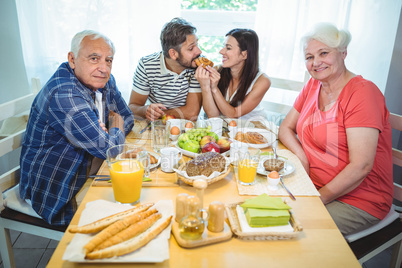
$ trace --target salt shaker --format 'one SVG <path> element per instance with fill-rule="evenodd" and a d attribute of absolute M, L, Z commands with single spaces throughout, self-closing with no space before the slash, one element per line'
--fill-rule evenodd
<path fill-rule="evenodd" d="M 208 184 L 204 179 L 196 179 L 193 183 L 193 185 L 196 189 L 196 194 L 199 199 L 200 203 L 200 208 L 203 208 L 203 202 L 204 190 L 207 188 Z"/>
<path fill-rule="evenodd" d="M 184 216 L 186 216 L 188 213 L 188 194 L 186 193 L 182 193 L 176 196 L 176 216 L 175 218 L 176 222 L 180 223 L 180 222 Z"/>
<path fill-rule="evenodd" d="M 209 216 L 208 225 L 207 227 L 209 231 L 217 233 L 218 232 L 222 232 L 224 228 L 224 222 L 225 218 L 224 213 L 224 204 L 218 201 L 215 201 L 209 204 Z"/>

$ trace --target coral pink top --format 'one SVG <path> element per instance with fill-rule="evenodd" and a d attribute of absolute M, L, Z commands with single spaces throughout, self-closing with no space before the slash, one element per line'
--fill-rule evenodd
<path fill-rule="evenodd" d="M 391 129 L 389 121 L 389 112 L 385 104 L 385 98 L 376 85 L 370 81 L 364 79 L 359 75 L 350 80 L 343 89 L 334 105 L 329 110 L 324 112 L 319 109 L 318 98 L 321 86 L 321 82 L 312 78 L 307 83 L 295 101 L 294 107 L 300 114 L 297 124 L 297 133 L 310 164 L 310 177 L 318 190 L 329 182 L 349 164 L 349 156 L 346 129 L 354 127 L 364 127 L 375 128 L 380 131 L 376 154 L 372 170 L 357 188 L 345 195 L 336 199 L 361 209 L 382 220 L 389 212 L 393 198 L 393 175 Z"/>

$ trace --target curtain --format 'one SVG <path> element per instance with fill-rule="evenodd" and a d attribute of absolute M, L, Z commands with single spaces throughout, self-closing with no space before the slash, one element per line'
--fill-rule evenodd
<path fill-rule="evenodd" d="M 350 0 L 302 0 L 298 1 L 290 0 L 283 0 L 279 1 L 271 0 L 259 1 L 257 11 L 255 26 L 256 32 L 258 33 L 261 45 L 260 50 L 260 61 L 261 69 L 265 71 L 269 76 L 286 79 L 299 81 L 303 81 L 305 72 L 303 51 L 301 49 L 299 41 L 304 33 L 313 25 L 319 22 L 329 22 L 334 24 L 339 27 L 343 28 L 347 25 L 350 6 Z"/>
<path fill-rule="evenodd" d="M 163 25 L 174 17 L 180 16 L 180 0 L 149 0 L 145 1 L 139 0 L 96 0 L 82 1 L 60 0 L 56 1 L 50 0 L 16 0 L 24 58 L 27 70 L 28 80 L 32 77 L 39 77 L 43 86 L 60 64 L 67 61 L 67 55 L 70 50 L 71 39 L 76 33 L 86 29 L 96 30 L 109 37 L 116 47 L 116 52 L 111 73 L 115 76 L 119 88 L 124 98 L 128 100 L 131 92 L 133 75 L 139 59 L 144 56 L 161 50 L 159 36 Z"/>

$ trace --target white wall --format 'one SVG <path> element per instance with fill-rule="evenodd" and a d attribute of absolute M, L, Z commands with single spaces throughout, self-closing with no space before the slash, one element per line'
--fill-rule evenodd
<path fill-rule="evenodd" d="M 26 72 L 23 59 L 18 22 L 15 0 L 0 0 L 0 57 L 1 61 L 0 74 L 0 104 L 28 94 L 31 92 L 27 78 Z"/>

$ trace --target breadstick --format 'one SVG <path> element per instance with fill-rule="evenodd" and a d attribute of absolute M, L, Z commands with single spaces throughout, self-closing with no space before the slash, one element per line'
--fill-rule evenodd
<path fill-rule="evenodd" d="M 92 252 L 86 255 L 85 259 L 91 259 L 110 258 L 116 256 L 120 256 L 134 251 L 140 248 L 145 245 L 154 238 L 166 228 L 171 222 L 172 216 L 171 216 L 159 224 L 153 226 L 146 231 L 139 235 L 129 240 L 111 247 L 101 250 Z"/>
<path fill-rule="evenodd" d="M 103 218 L 99 220 L 83 226 L 70 228 L 68 232 L 75 233 L 94 233 L 104 229 L 105 228 L 118 220 L 122 219 L 130 215 L 145 211 L 146 210 L 150 207 L 154 205 L 154 203 L 147 203 L 145 204 L 139 204 L 134 207 L 134 208 Z"/>
<path fill-rule="evenodd" d="M 128 216 L 125 218 L 121 220 L 119 220 L 110 225 L 104 229 L 91 239 L 84 247 L 84 248 L 87 254 L 88 253 L 92 251 L 100 244 L 114 235 L 125 229 L 130 226 L 130 225 L 140 221 L 148 217 L 153 214 L 159 212 L 155 209 L 151 209 L 140 213 Z"/>
<path fill-rule="evenodd" d="M 157 213 L 135 224 L 131 225 L 125 229 L 113 236 L 108 239 L 103 241 L 101 244 L 96 247 L 95 251 L 103 249 L 114 245 L 123 242 L 132 238 L 143 232 L 152 226 L 156 221 L 162 217 L 161 213 Z"/>

